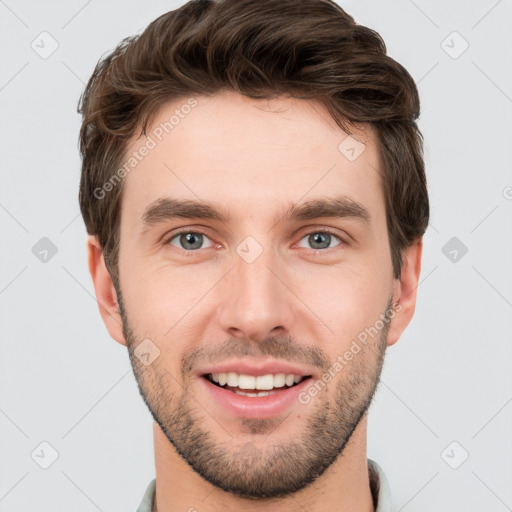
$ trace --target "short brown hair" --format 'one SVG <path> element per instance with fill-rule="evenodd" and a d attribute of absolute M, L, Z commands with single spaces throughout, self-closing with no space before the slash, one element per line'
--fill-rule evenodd
<path fill-rule="evenodd" d="M 107 198 L 98 198 L 97 191 L 113 178 L 124 158 L 129 139 L 139 131 L 145 135 L 148 124 L 163 104 L 188 95 L 211 95 L 227 89 L 258 100 L 283 95 L 318 101 L 325 106 L 339 127 L 351 134 L 350 126 L 366 122 L 374 128 L 382 168 L 388 232 L 394 278 L 401 276 L 403 251 L 426 232 L 429 216 L 429 204 L 423 158 L 423 139 L 416 123 L 419 113 L 419 96 L 414 80 L 404 68 L 386 54 L 385 44 L 377 32 L 358 24 L 339 6 L 329 0 L 194 0 L 155 19 L 141 34 L 125 38 L 111 53 L 100 59 L 79 101 L 78 112 L 83 116 L 79 143 L 82 161 L 79 203 L 88 233 L 97 235 L 114 284 L 118 284 L 118 260 L 122 183 L 110 190 Z"/>

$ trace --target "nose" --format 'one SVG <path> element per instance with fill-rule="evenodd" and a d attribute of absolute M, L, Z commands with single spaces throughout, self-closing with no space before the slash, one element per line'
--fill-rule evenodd
<path fill-rule="evenodd" d="M 222 329 L 230 336 L 260 342 L 269 336 L 284 335 L 289 332 L 293 323 L 294 314 L 293 307 L 293 294 L 286 285 L 286 270 L 273 251 L 266 249 L 260 254 L 255 261 L 249 262 L 237 254 L 234 255 L 234 267 L 225 277 L 218 291 L 220 295 L 218 299 L 217 317 Z"/>

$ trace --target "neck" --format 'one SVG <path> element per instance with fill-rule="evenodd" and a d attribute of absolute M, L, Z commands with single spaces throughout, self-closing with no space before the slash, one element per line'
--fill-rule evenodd
<path fill-rule="evenodd" d="M 195 472 L 180 456 L 156 423 L 153 424 L 154 436 L 156 478 L 156 492 L 154 512 L 170 512 L 199 510 L 203 512 L 230 511 L 257 512 L 272 509 L 282 512 L 347 512 L 375 512 L 370 487 L 366 451 L 366 437 L 367 415 L 365 415 L 353 433 L 342 454 L 315 482 L 300 491 L 283 498 L 261 501 L 248 500 L 223 491 L 212 485 Z"/>

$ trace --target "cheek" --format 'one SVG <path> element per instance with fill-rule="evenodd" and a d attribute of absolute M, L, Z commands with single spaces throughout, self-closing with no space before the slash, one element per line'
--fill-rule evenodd
<path fill-rule="evenodd" d="M 147 260 L 129 265 L 131 272 L 127 273 L 122 284 L 123 296 L 133 329 L 137 332 L 138 336 L 153 337 L 157 340 L 179 338 L 178 334 L 188 325 L 197 323 L 201 308 L 197 305 L 203 301 L 212 285 L 216 280 L 211 272 L 190 266 L 177 267 L 162 263 L 151 263 Z"/>
<path fill-rule="evenodd" d="M 372 267 L 364 265 L 352 265 L 348 267 L 339 267 L 308 272 L 308 280 L 296 285 L 297 295 L 302 299 L 314 316 L 321 319 L 330 329 L 327 338 L 333 339 L 331 344 L 333 351 L 338 351 L 350 343 L 360 332 L 374 324 L 380 314 L 384 312 L 390 290 L 390 284 L 378 270 L 378 267 Z M 308 318 L 312 319 L 311 314 Z"/>

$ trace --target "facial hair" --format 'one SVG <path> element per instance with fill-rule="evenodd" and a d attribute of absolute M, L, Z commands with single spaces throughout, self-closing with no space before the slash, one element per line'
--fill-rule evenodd
<path fill-rule="evenodd" d="M 303 416 L 305 424 L 301 435 L 295 439 L 258 448 L 252 442 L 237 445 L 235 437 L 224 443 L 218 442 L 207 427 L 204 418 L 208 413 L 189 391 L 188 380 L 198 356 L 197 352 L 184 355 L 181 366 L 181 383 L 159 364 L 144 366 L 133 352 L 142 340 L 135 337 L 119 289 L 118 300 L 130 359 L 141 395 L 152 416 L 176 451 L 191 468 L 205 480 L 221 490 L 246 499 L 262 501 L 285 497 L 301 490 L 319 478 L 342 454 L 355 429 L 369 408 L 379 381 L 383 365 L 390 322 L 391 298 L 384 313 L 386 320 L 378 336 L 366 344 L 341 370 L 333 381 L 325 384 L 321 392 L 311 399 L 309 416 Z M 291 360 L 286 356 L 298 354 L 296 346 L 289 338 L 271 337 L 255 345 L 234 339 L 224 346 L 224 353 L 234 356 L 250 355 L 256 357 L 269 356 L 280 359 Z M 271 419 L 259 420 L 240 418 L 239 428 L 246 434 L 267 434 L 267 439 L 283 420 Z M 302 361 L 328 369 L 333 363 L 316 347 L 307 352 L 301 350 Z"/>

